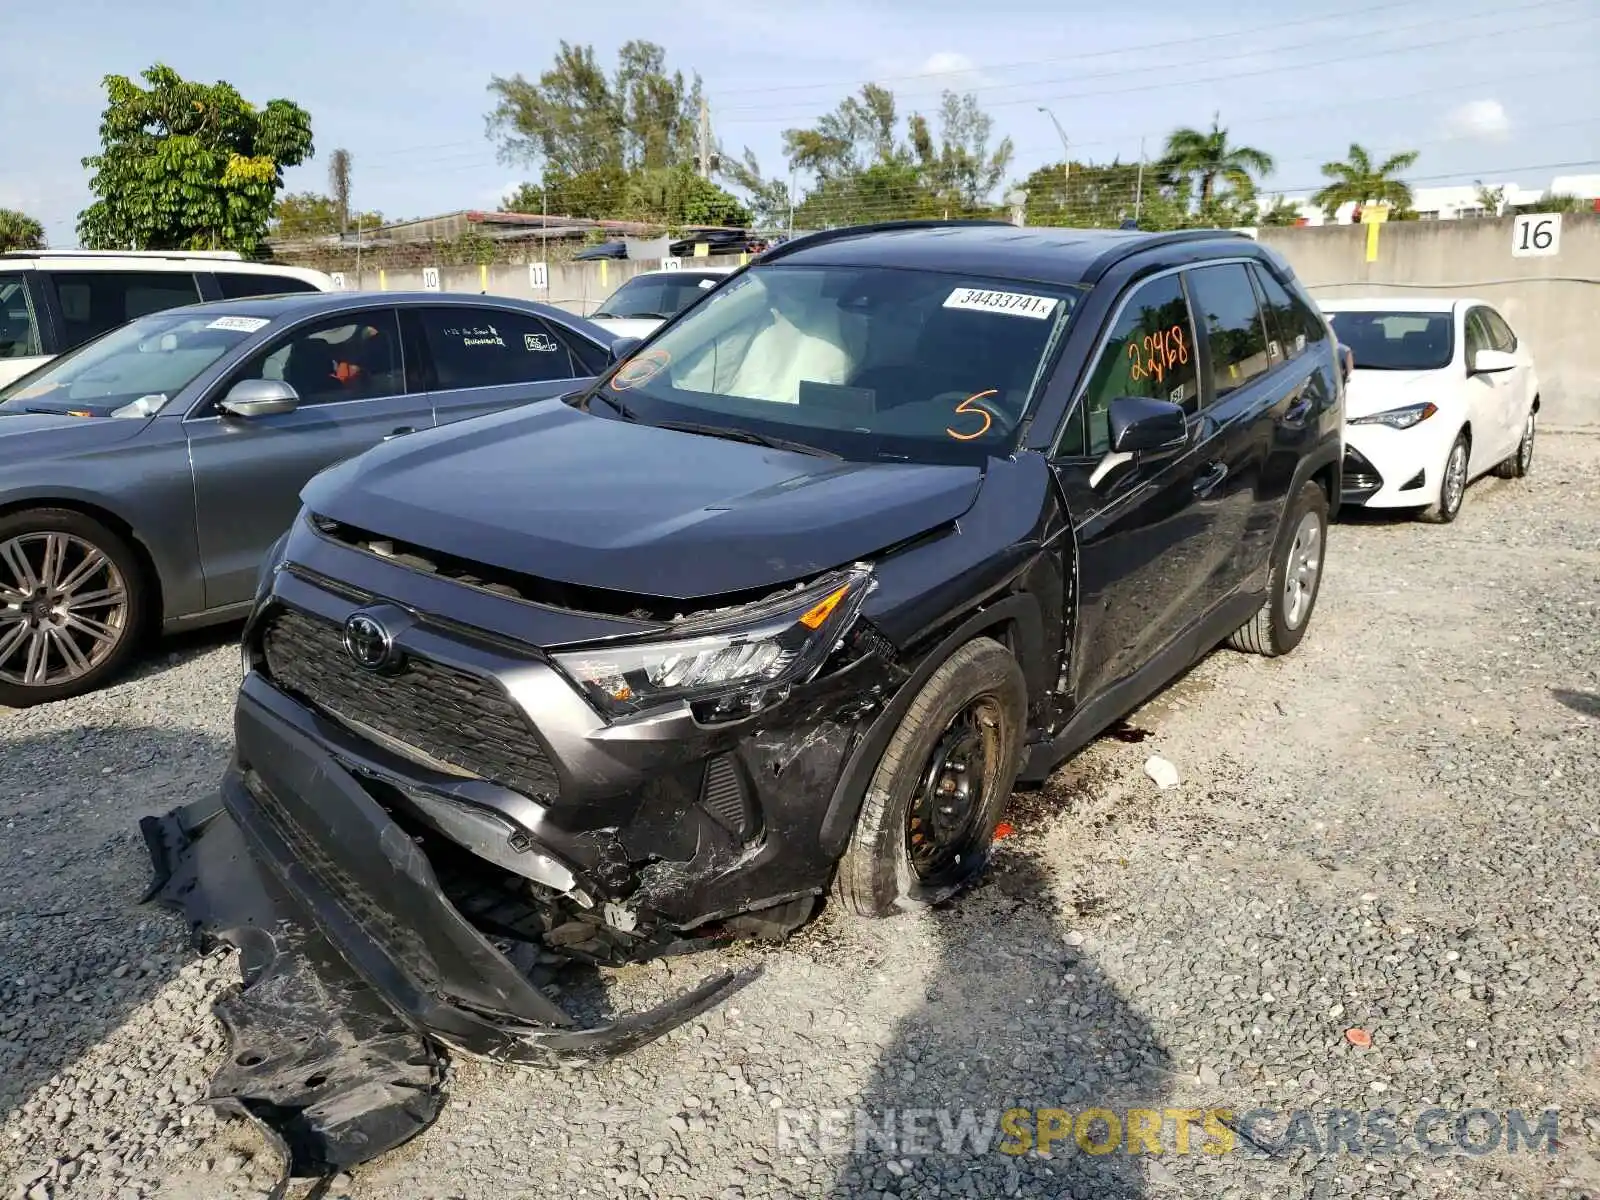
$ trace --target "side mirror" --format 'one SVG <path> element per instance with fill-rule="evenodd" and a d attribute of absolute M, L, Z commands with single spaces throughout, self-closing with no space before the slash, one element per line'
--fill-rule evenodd
<path fill-rule="evenodd" d="M 1513 369 L 1517 364 L 1515 356 L 1507 352 L 1490 349 L 1481 349 L 1476 351 L 1469 366 L 1469 374 L 1483 374 L 1504 372 Z"/>
<path fill-rule="evenodd" d="M 1336 347 L 1342 381 L 1348 385 L 1354 368 L 1354 356 L 1351 348 L 1341 343 L 1336 343 Z"/>
<path fill-rule="evenodd" d="M 612 343 L 609 353 L 609 360 L 612 365 L 623 361 L 632 355 L 643 342 L 642 338 L 624 336 L 618 338 Z"/>
<path fill-rule="evenodd" d="M 238 381 L 218 404 L 219 410 L 226 415 L 243 419 L 250 419 L 287 413 L 296 409 L 299 402 L 298 394 L 292 386 L 281 380 L 250 379 Z"/>
<path fill-rule="evenodd" d="M 1120 454 L 1165 455 L 1184 450 L 1189 440 L 1187 417 L 1181 406 L 1168 400 L 1134 397 L 1117 397 L 1110 402 L 1108 416 L 1112 451 Z"/>

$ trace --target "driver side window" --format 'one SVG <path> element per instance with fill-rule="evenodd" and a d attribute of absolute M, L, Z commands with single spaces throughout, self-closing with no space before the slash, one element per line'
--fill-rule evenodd
<path fill-rule="evenodd" d="M 288 337 L 254 356 L 233 376 L 228 388 L 244 380 L 282 380 L 293 386 L 303 406 L 396 396 L 405 390 L 396 314 L 392 309 L 379 309 L 355 315 L 347 314 L 301 327 Z"/>
<path fill-rule="evenodd" d="M 1124 396 L 1164 399 L 1180 404 L 1191 414 L 1199 410 L 1197 359 L 1188 302 L 1178 274 L 1171 274 L 1139 286 L 1131 293 L 1089 375 L 1088 382 L 1060 446 L 1060 454 L 1099 457 L 1110 450 L 1109 409 L 1112 400 Z"/>

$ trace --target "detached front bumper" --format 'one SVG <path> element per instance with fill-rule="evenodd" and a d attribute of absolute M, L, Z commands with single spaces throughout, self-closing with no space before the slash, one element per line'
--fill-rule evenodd
<path fill-rule="evenodd" d="M 539 1064 L 570 1056 L 598 1057 L 627 1051 L 700 1014 L 749 981 L 755 972 L 722 973 L 665 1005 L 594 1028 L 581 1028 L 450 903 L 420 847 L 326 747 L 295 724 L 296 705 L 273 712 L 271 688 L 245 689 L 236 712 L 237 751 L 216 800 L 141 822 L 157 875 L 149 896 L 182 911 L 202 948 L 221 941 L 240 949 L 243 985 L 217 1006 L 235 1044 L 230 1064 L 212 1083 L 210 1103 L 261 1121 L 281 1142 L 296 1174 L 313 1174 L 374 1158 L 423 1129 L 437 1116 L 443 1059 L 439 1044 L 508 1063 Z"/>

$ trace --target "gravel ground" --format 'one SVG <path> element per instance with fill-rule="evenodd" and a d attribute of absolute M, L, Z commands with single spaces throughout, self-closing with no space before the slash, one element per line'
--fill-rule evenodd
<path fill-rule="evenodd" d="M 1220 651 L 1036 792 L 1017 796 L 992 874 L 949 909 L 858 928 L 827 914 L 786 945 L 617 972 L 608 999 L 629 1009 L 679 990 L 727 958 L 765 961 L 765 975 L 719 1011 L 622 1061 L 591 1069 L 536 1073 L 458 1062 L 444 1116 L 429 1133 L 329 1191 L 364 1198 L 535 1196 L 773 1197 L 780 1196 L 1369 1197 L 1600 1196 L 1600 890 L 1600 654 L 1600 437 L 1544 437 L 1532 480 L 1478 483 L 1454 526 L 1366 519 L 1339 524 L 1312 634 L 1293 657 L 1272 662 Z M 206 1001 L 235 974 L 227 957 L 195 962 L 174 919 L 134 904 L 147 878 L 135 818 L 193 799 L 214 784 L 226 754 L 237 651 L 219 636 L 174 646 L 133 681 L 82 700 L 0 718 L 0 1147 L 0 1187 L 21 1198 L 263 1195 L 271 1169 L 252 1132 L 193 1104 L 221 1047 Z M 1227 1154 L 1197 1127 L 1184 1154 L 1168 1118 L 1159 1154 L 1086 1154 L 1067 1136 L 1049 1157 L 848 1140 L 810 1144 L 804 1120 L 826 1110 L 971 1110 L 974 1120 L 1010 1108 L 1269 1110 Z M 1425 1109 L 1523 1109 L 1532 1127 L 1548 1107 L 1562 1110 L 1556 1153 L 1456 1150 L 1451 1118 L 1434 1128 L 1447 1152 L 1423 1152 L 1408 1134 Z M 1358 1155 L 1328 1136 L 1328 1111 L 1353 1109 L 1362 1130 L 1379 1107 L 1394 1113 L 1395 1152 Z M 1182 784 L 1160 792 L 1144 772 L 1151 754 L 1175 764 Z"/>

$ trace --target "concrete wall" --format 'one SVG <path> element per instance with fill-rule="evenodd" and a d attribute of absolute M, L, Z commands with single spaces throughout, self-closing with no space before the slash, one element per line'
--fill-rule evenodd
<path fill-rule="evenodd" d="M 1283 254 L 1316 299 L 1369 294 L 1417 295 L 1423 292 L 1470 295 L 1495 303 L 1535 355 L 1541 386 L 1542 418 L 1551 426 L 1600 427 L 1600 215 L 1565 214 L 1557 254 L 1546 257 L 1512 257 L 1513 218 L 1386 223 L 1379 228 L 1376 262 L 1367 262 L 1367 230 L 1360 226 L 1258 229 L 1259 240 Z"/>
<path fill-rule="evenodd" d="M 632 275 L 660 267 L 659 260 L 604 260 L 596 262 L 553 264 L 547 269 L 548 287 L 542 290 L 534 289 L 529 264 L 439 267 L 439 290 L 460 293 L 487 293 L 541 301 L 585 317 Z M 353 290 L 413 291 L 425 288 L 422 268 L 408 269 L 365 270 L 359 282 L 353 272 L 344 272 L 346 287 Z M 738 266 L 740 257 L 683 258 L 683 266 Z"/>

